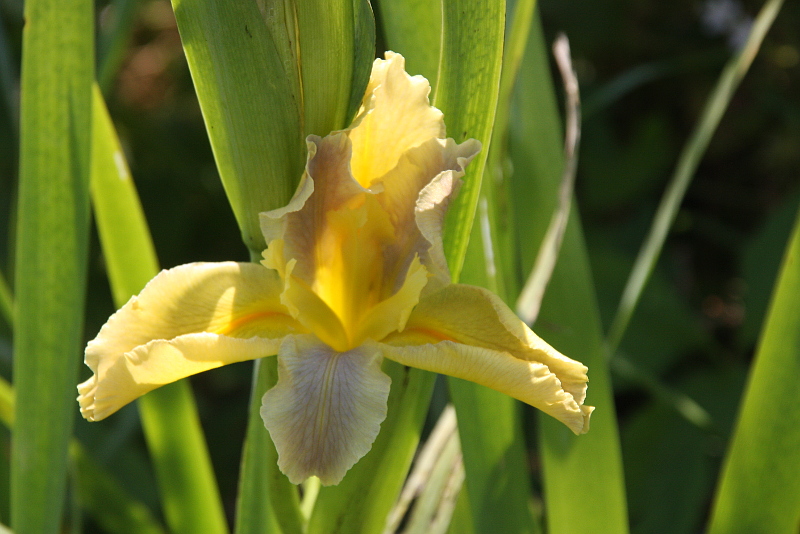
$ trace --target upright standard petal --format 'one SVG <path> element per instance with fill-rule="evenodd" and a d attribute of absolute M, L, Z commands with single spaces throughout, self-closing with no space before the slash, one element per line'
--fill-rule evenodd
<path fill-rule="evenodd" d="M 263 396 L 261 415 L 279 454 L 279 467 L 292 483 L 299 483 L 311 476 L 318 476 L 324 485 L 338 484 L 350 468 L 369 451 L 386 416 L 387 402 L 391 379 L 380 370 L 381 354 L 371 348 L 362 347 L 343 353 L 337 352 L 310 335 L 288 336 L 282 344 L 278 357 L 279 382 Z"/>
<path fill-rule="evenodd" d="M 306 331 L 290 314 L 278 299 L 283 285 L 275 273 L 259 265 L 228 262 L 188 264 L 161 272 L 136 296 L 111 317 L 94 340 L 87 345 L 85 360 L 95 375 L 79 386 L 81 413 L 89 420 L 103 419 L 139 396 L 155 388 L 187 376 L 226 364 L 276 354 L 281 338 L 289 334 Z"/>
<path fill-rule="evenodd" d="M 577 434 L 588 432 L 590 415 L 594 407 L 583 405 L 588 381 L 585 366 L 564 356 L 538 337 L 497 297 L 485 289 L 464 285 L 451 285 L 423 298 L 412 313 L 403 332 L 389 336 L 383 341 L 392 347 L 384 349 L 384 356 L 403 364 L 472 381 L 500 391 L 538 408 L 563 422 Z"/>
<path fill-rule="evenodd" d="M 372 121 L 359 119 L 352 128 L 322 138 L 308 136 L 309 154 L 306 172 L 295 196 L 286 208 L 261 214 L 262 229 L 268 244 L 264 265 L 277 270 L 286 282 L 282 301 L 298 320 L 336 350 L 345 351 L 357 346 L 365 339 L 379 339 L 391 332 L 401 328 L 426 285 L 440 287 L 450 282 L 441 244 L 441 225 L 448 202 L 457 190 L 464 168 L 480 149 L 480 144 L 472 139 L 458 146 L 452 139 L 422 138 L 441 133 L 429 124 L 440 122 L 440 117 L 427 102 L 427 92 L 412 88 L 406 93 L 395 88 L 382 92 L 383 83 L 393 84 L 412 83 L 404 72 L 392 74 L 399 64 L 393 55 L 375 88 L 368 116 L 383 117 L 393 105 L 388 96 L 404 101 L 398 106 L 406 108 L 423 107 L 409 116 L 428 116 L 429 128 L 395 123 L 396 128 L 414 131 L 414 141 L 392 145 L 392 150 L 405 149 L 385 174 L 358 181 L 351 171 L 365 146 L 351 140 L 371 127 Z M 408 116 L 397 116 L 396 121 L 410 121 Z M 425 282 L 431 274 L 436 283 Z M 384 172 L 371 165 L 372 172 Z"/>
<path fill-rule="evenodd" d="M 400 55 L 387 51 L 385 60 L 376 59 L 361 110 L 351 128 L 350 138 L 353 144 L 352 171 L 355 178 L 361 185 L 368 188 L 376 180 L 395 167 L 400 159 L 408 150 L 433 138 L 444 138 L 446 133 L 442 112 L 429 105 L 430 84 L 423 76 L 409 76 L 405 71 L 405 59 Z"/>

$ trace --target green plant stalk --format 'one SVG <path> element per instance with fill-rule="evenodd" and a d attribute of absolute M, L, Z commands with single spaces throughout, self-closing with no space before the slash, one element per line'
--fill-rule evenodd
<path fill-rule="evenodd" d="M 227 533 L 227 524 L 194 400 L 188 381 L 180 381 L 154 390 L 138 401 L 144 433 L 158 478 L 165 517 L 172 531 L 183 533 Z M 94 85 L 93 111 L 91 194 L 94 212 L 115 304 L 120 307 L 133 295 L 139 292 L 158 271 L 158 264 L 153 244 L 136 191 L 115 131 L 98 86 Z"/>
<path fill-rule="evenodd" d="M 277 468 L 278 454 L 263 423 L 260 413 L 262 394 L 277 383 L 277 358 L 264 358 L 255 362 L 252 397 L 250 402 L 247 433 L 242 454 L 235 531 L 238 534 L 270 532 L 288 534 L 299 534 L 304 532 L 305 524 L 299 505 L 299 496 L 296 488 Z"/>
<path fill-rule="evenodd" d="M 800 211 L 785 255 L 750 375 L 732 444 L 727 455 L 714 505 L 708 534 L 783 534 L 796 533 L 800 519 L 800 408 L 797 403 L 797 378 L 800 374 L 800 316 L 797 312 L 800 292 Z"/>
<path fill-rule="evenodd" d="M 91 85 L 93 77 L 93 12 L 90 0 L 77 0 L 65 4 L 56 0 L 31 0 L 25 3 L 21 89 L 20 173 L 15 284 L 16 307 L 13 369 L 17 399 L 11 463 L 11 526 L 17 534 L 46 534 L 58 532 L 66 489 L 67 450 L 76 411 L 75 392 L 83 324 L 89 221 L 89 173 L 91 110 Z"/>
<path fill-rule="evenodd" d="M 602 332 L 590 269 L 577 213 L 573 206 L 565 233 L 560 255 L 544 298 L 535 330 L 541 337 L 568 356 L 589 366 L 589 386 L 587 403 L 596 407 L 588 434 L 575 436 L 561 423 L 547 416 L 540 417 L 539 440 L 543 467 L 545 500 L 548 530 L 552 534 L 583 532 L 625 534 L 628 530 L 625 491 L 619 439 L 607 361 L 604 356 Z M 544 42 L 540 23 L 537 19 L 532 26 L 517 88 L 509 144 L 515 171 L 511 181 L 511 187 L 519 249 L 520 273 L 529 273 L 537 253 L 536 247 L 546 232 L 557 202 L 563 164 L 563 153 L 561 129 L 548 63 L 548 48 Z M 532 202 L 536 203 L 536 210 L 529 209 Z"/>
<path fill-rule="evenodd" d="M 651 275 L 670 229 L 676 217 L 686 191 L 718 125 L 740 83 L 748 71 L 766 35 L 783 3 L 783 0 L 767 0 L 753 24 L 750 34 L 742 50 L 727 63 L 714 89 L 708 99 L 698 124 L 681 152 L 676 168 L 659 206 L 649 233 L 640 251 L 622 294 L 614 319 L 608 332 L 607 339 L 609 354 L 613 354 L 621 342 L 644 287 Z"/>

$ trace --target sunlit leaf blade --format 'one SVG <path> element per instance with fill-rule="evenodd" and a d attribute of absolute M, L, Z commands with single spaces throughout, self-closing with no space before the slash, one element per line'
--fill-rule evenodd
<path fill-rule="evenodd" d="M 434 89 L 433 104 L 444 113 L 448 136 L 460 142 L 473 137 L 482 143 L 483 149 L 468 167 L 460 193 L 448 211 L 445 250 L 453 280 L 458 279 L 466 252 L 492 133 L 498 99 L 505 27 L 505 0 L 474 0 L 466 1 L 444 0 L 442 4 L 442 46 L 437 83 Z"/>
<path fill-rule="evenodd" d="M 125 158 L 99 88 L 95 86 L 93 92 L 92 156 L 90 186 L 93 211 L 103 252 L 115 306 L 121 306 L 133 295 L 139 292 L 144 286 L 159 270 L 156 254 L 134 183 Z"/>
<path fill-rule="evenodd" d="M 466 472 L 469 503 L 475 532 L 513 533 L 538 532 L 539 528 L 530 510 L 531 492 L 519 403 L 505 395 L 465 381 L 449 379 L 448 384 L 452 400 L 460 416 L 458 425 Z M 506 40 L 497 117 L 487 164 L 486 176 L 481 185 L 481 195 L 462 273 L 462 282 L 487 287 L 508 301 L 510 288 L 516 283 L 510 279 L 511 251 L 502 248 L 508 241 L 509 226 L 497 198 L 505 199 L 498 187 L 499 162 L 505 157 L 510 97 L 527 37 L 535 2 L 524 0 L 516 3 Z"/>
<path fill-rule="evenodd" d="M 388 48 L 403 55 L 406 60 L 406 70 L 413 75 L 422 75 L 435 87 L 437 83 L 441 46 L 442 2 L 427 0 L 381 0 L 378 4 L 382 27 Z"/>
<path fill-rule="evenodd" d="M 175 14 L 219 172 L 248 248 L 257 255 L 266 247 L 259 228 L 258 213 L 286 205 L 303 171 L 306 151 L 305 138 L 308 134 L 325 135 L 348 124 L 367 84 L 374 47 L 374 30 L 369 4 L 364 0 L 339 0 L 324 4 L 303 0 L 280 2 L 231 2 L 224 0 L 201 2 L 173 0 Z"/>
<path fill-rule="evenodd" d="M 800 523 L 800 407 L 797 402 L 797 378 L 800 374 L 800 316 L 797 312 L 800 301 L 800 212 L 785 256 L 750 376 L 733 441 L 725 463 L 708 532 L 712 534 L 784 534 L 795 533 Z"/>
<path fill-rule="evenodd" d="M 25 3 L 21 92 L 20 174 L 15 282 L 16 312 L 13 371 L 17 400 L 11 464 L 12 527 L 17 534 L 45 534 L 58 532 L 63 508 L 68 444 L 76 411 L 74 398 L 82 336 L 89 220 L 89 156 L 91 113 L 91 85 L 93 78 L 93 4 L 88 0 L 65 3 L 52 0 L 31 0 Z"/>
<path fill-rule="evenodd" d="M 295 183 L 286 178 L 286 174 L 300 176 L 303 168 L 304 151 L 300 111 L 294 98 L 299 92 L 299 82 L 296 64 L 278 53 L 291 44 L 284 26 L 283 33 L 273 36 L 272 30 L 285 22 L 282 10 L 275 15 L 275 2 L 270 5 L 273 10 L 269 19 L 264 3 L 213 1 L 200 3 L 183 0 L 172 0 L 183 45 L 208 132 L 220 176 L 242 232 L 245 243 L 255 254 L 266 248 L 258 226 L 257 212 L 279 207 L 292 195 Z M 259 188 L 249 184 L 256 180 L 260 182 Z"/>
<path fill-rule="evenodd" d="M 661 201 L 649 233 L 642 247 L 622 294 L 618 308 L 608 333 L 608 344 L 613 354 L 623 337 L 645 285 L 652 272 L 687 189 L 716 129 L 726 110 L 734 93 L 747 72 L 760 48 L 762 42 L 782 5 L 784 0 L 769 0 L 764 5 L 753 25 L 744 47 L 726 65 L 704 109 L 698 124 L 683 149 L 673 175 Z"/>
<path fill-rule="evenodd" d="M 615 412 L 607 363 L 603 353 L 602 332 L 588 260 L 576 211 L 574 208 L 565 233 L 560 256 L 549 284 L 535 328 L 537 333 L 559 350 L 589 366 L 589 387 L 587 403 L 596 407 L 588 434 L 575 436 L 559 422 L 546 416 L 540 417 L 540 444 L 544 474 L 544 484 L 548 531 L 553 534 L 582 532 L 603 533 L 624 533 L 628 531 L 624 481 Z M 548 64 L 547 48 L 537 19 L 532 26 L 528 47 L 523 61 L 511 124 L 511 152 L 514 163 L 512 189 L 521 260 L 521 272 L 529 272 L 536 254 L 536 248 L 547 228 L 556 203 L 563 162 L 561 132 Z"/>
<path fill-rule="evenodd" d="M 143 427 L 159 481 L 164 511 L 169 526 L 176 532 L 224 533 L 228 529 L 189 382 L 181 381 L 155 390 L 140 399 L 139 404 Z M 133 181 L 99 88 L 95 84 L 93 105 L 91 196 L 96 221 L 116 307 L 121 306 L 133 295 L 139 292 L 158 271 L 157 258 Z"/>

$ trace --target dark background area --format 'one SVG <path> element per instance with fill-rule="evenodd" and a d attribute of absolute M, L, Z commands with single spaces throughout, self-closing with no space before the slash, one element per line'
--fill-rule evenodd
<path fill-rule="evenodd" d="M 698 533 L 702 528 L 779 263 L 800 198 L 800 3 L 786 2 L 744 82 L 735 95 L 686 196 L 675 225 L 619 352 L 633 365 L 633 372 L 614 374 L 633 533 Z M 577 193 L 605 326 L 610 323 L 624 284 L 681 149 L 696 122 L 722 68 L 760 8 L 761 2 L 708 0 L 592 2 L 541 0 L 539 7 L 548 41 L 560 30 L 569 35 L 582 93 L 584 114 Z M 153 234 L 161 265 L 165 268 L 194 261 L 249 260 L 214 166 L 214 162 L 168 0 L 140 0 L 119 70 L 105 91 Z M 250 364 L 235 364 L 191 378 L 226 506 L 233 510 L 250 383 Z M 78 417 L 76 432 L 83 443 L 136 495 L 157 509 L 158 496 L 134 406 L 128 406 L 112 419 L 90 425 Z M 0 229 L 0 267 L 9 283 L 12 277 L 13 215 L 16 175 L 14 116 L 7 106 L 0 106 Z M 85 337 L 91 339 L 114 310 L 96 235 L 92 237 Z M 660 387 L 691 397 L 710 413 L 713 424 L 702 428 L 688 421 L 641 379 L 652 377 Z M 0 0 L 0 15 L 12 71 L 18 74 L 21 27 L 21 1 Z M 10 378 L 10 335 L 6 324 L 0 327 L 0 375 Z M 100 40 L 113 19 L 112 6 L 98 5 Z"/>

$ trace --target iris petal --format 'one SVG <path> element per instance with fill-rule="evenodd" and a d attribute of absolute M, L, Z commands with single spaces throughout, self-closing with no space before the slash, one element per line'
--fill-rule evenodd
<path fill-rule="evenodd" d="M 279 453 L 279 468 L 294 483 L 299 483 L 311 476 L 318 476 L 324 485 L 337 484 L 354 464 L 369 451 L 386 416 L 387 401 L 391 379 L 380 370 L 381 355 L 377 351 L 363 347 L 342 353 L 337 352 L 310 335 L 288 336 L 281 346 L 278 358 L 278 383 L 263 396 L 261 415 Z"/>
<path fill-rule="evenodd" d="M 349 135 L 354 147 L 351 165 L 353 176 L 363 187 L 370 187 L 374 181 L 395 167 L 402 156 L 406 151 L 431 139 L 445 137 L 445 128 L 441 111 L 429 105 L 430 83 L 421 76 L 409 76 L 405 71 L 405 59 L 400 55 L 387 51 L 385 61 L 376 58 L 361 112 L 354 122 Z"/>
<path fill-rule="evenodd" d="M 480 150 L 481 144 L 473 139 L 458 145 L 451 139 L 432 139 L 407 151 L 395 167 L 380 180 L 383 190 L 377 197 L 396 229 L 394 241 L 386 245 L 384 268 L 388 279 L 401 277 L 416 254 L 434 278 L 433 285 L 440 287 L 450 282 L 449 273 L 444 255 L 441 235 L 445 212 L 451 198 L 455 196 L 460 186 L 460 179 L 465 173 L 465 167 Z"/>
<path fill-rule="evenodd" d="M 225 262 L 189 264 L 160 272 L 136 297 L 132 297 L 103 327 L 97 337 L 88 344 L 84 359 L 95 375 L 79 386 L 79 400 L 84 416 L 92 420 L 102 419 L 137 397 L 159 386 L 199 372 L 226 364 L 275 354 L 279 345 L 279 340 L 289 334 L 307 331 L 280 302 L 282 283 L 277 274 L 260 266 L 246 263 Z"/>
<path fill-rule="evenodd" d="M 388 336 L 384 341 L 394 348 L 385 350 L 384 356 L 403 364 L 472 381 L 500 391 L 538 408 L 562 421 L 576 433 L 588 432 L 590 414 L 593 408 L 583 405 L 587 386 L 587 368 L 578 362 L 564 356 L 538 337 L 497 297 L 485 289 L 464 285 L 454 284 L 422 298 L 412 313 L 403 332 Z"/>
<path fill-rule="evenodd" d="M 82 415 L 90 421 L 102 420 L 130 402 L 156 388 L 195 374 L 236 362 L 251 360 L 276 354 L 281 340 L 256 337 L 242 339 L 207 333 L 198 333 L 179 336 L 171 340 L 155 340 L 140 346 L 115 359 L 114 363 L 78 386 L 80 395 L 78 399 Z"/>

